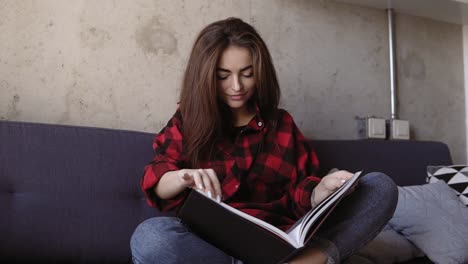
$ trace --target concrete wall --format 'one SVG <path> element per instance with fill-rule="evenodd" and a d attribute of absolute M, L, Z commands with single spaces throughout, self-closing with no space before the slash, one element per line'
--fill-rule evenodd
<path fill-rule="evenodd" d="M 181 77 L 194 37 L 205 24 L 230 16 L 237 16 L 253 24 L 260 32 L 269 46 L 278 72 L 283 94 L 282 106 L 291 112 L 305 135 L 311 138 L 344 139 L 357 138 L 355 117 L 373 116 L 390 117 L 387 29 L 385 12 L 379 10 L 315 0 L 274 1 L 270 0 L 230 1 L 208 0 L 199 1 L 145 0 L 132 1 L 90 0 L 63 1 L 57 0 L 2 0 L 0 7 L 0 119 L 106 127 L 158 132 L 175 110 Z M 402 96 L 401 117 L 411 120 L 416 140 L 443 140 L 451 146 L 455 161 L 465 161 L 465 116 L 455 112 L 464 107 L 463 85 L 462 52 L 460 26 L 411 17 L 397 16 L 397 26 L 403 30 L 397 42 L 399 63 L 416 61 L 416 66 L 398 70 L 403 74 L 410 73 L 400 81 Z M 431 123 L 439 127 L 427 129 L 428 113 L 436 113 L 431 115 Z M 417 61 L 423 60 L 425 75 L 421 75 Z M 410 33 L 416 32 L 427 36 L 424 42 Z M 428 95 L 420 96 L 423 87 Z M 440 107 L 434 108 L 434 102 L 440 102 Z M 446 38 L 442 44 L 440 37 Z"/>
<path fill-rule="evenodd" d="M 468 102 L 468 51 L 468 25 L 464 25 L 463 28 L 463 42 L 464 72 L 464 81 L 465 101 L 465 110 L 466 130 L 466 135 L 465 140 L 467 141 L 466 148 L 466 153 L 468 153 Z M 467 163 L 468 161 L 468 156 L 467 158 Z"/>
<path fill-rule="evenodd" d="M 463 53 L 463 26 L 403 15 L 397 15 L 395 28 L 398 33 L 396 43 L 398 53 L 397 58 L 400 108 L 400 118 L 411 120 L 413 138 L 446 142 L 449 146 L 455 163 L 466 164 L 466 138 Z"/>

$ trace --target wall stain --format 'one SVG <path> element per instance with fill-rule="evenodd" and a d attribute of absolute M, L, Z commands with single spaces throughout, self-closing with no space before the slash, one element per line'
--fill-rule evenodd
<path fill-rule="evenodd" d="M 337 80 L 337 78 L 339 71 L 337 68 L 329 77 L 330 82 L 331 81 L 330 85 L 329 90 L 330 91 L 335 88 Z"/>
<path fill-rule="evenodd" d="M 103 119 L 104 120 L 110 120 L 115 121 L 114 127 L 118 127 L 120 118 L 118 111 L 117 102 L 114 93 L 114 87 L 106 87 L 97 89 L 82 82 L 82 74 L 75 69 L 72 69 L 72 75 L 73 83 L 67 87 L 67 90 L 64 99 L 65 110 L 57 121 L 61 124 L 67 123 L 70 121 L 76 122 L 76 120 L 91 122 Z"/>
<path fill-rule="evenodd" d="M 421 80 L 425 79 L 426 75 L 426 66 L 423 58 L 414 52 L 410 52 L 407 56 L 402 59 L 402 63 L 401 65 L 403 73 L 403 75 L 407 78 L 419 80 Z"/>
<path fill-rule="evenodd" d="M 162 128 L 166 126 L 166 122 L 164 121 L 153 121 L 152 124 L 152 130 L 151 128 L 150 132 L 160 132 L 158 131 L 162 130 Z"/>
<path fill-rule="evenodd" d="M 156 17 L 153 17 L 149 22 L 136 32 L 136 41 L 138 45 L 142 48 L 145 53 L 152 53 L 156 55 L 163 54 L 172 55 L 177 53 L 177 45 L 178 41 L 174 34 L 163 27 Z"/>
<path fill-rule="evenodd" d="M 5 80 L 1 80 L 0 83 L 0 91 L 8 91 L 10 86 L 8 82 Z M 2 113 L 1 117 L 0 115 L 0 120 L 8 120 L 6 116 L 7 113 Z M 3 94 L 2 97 L 3 98 L 8 97 Z M 0 110 L 3 112 L 3 109 Z M 0 104 L 0 106 L 4 106 L 2 105 Z"/>
<path fill-rule="evenodd" d="M 147 113 L 144 120 L 145 122 L 145 124 L 143 130 L 146 131 L 148 130 L 148 126 L 154 127 L 152 126 L 155 124 L 151 124 L 151 122 L 153 119 L 151 111 L 148 104 L 146 103 L 145 103 L 143 108 L 144 112 L 146 112 Z"/>
<path fill-rule="evenodd" d="M 20 110 L 18 109 L 18 105 L 20 101 L 20 96 L 17 94 L 15 94 L 10 101 L 8 105 L 7 113 L 6 114 L 6 119 L 9 120 L 16 120 L 19 116 L 20 114 Z"/>
<path fill-rule="evenodd" d="M 106 42 L 112 39 L 111 36 L 108 31 L 94 27 L 90 27 L 80 32 L 80 37 L 81 43 L 83 47 L 88 47 L 94 50 L 96 50 L 105 46 Z"/>
<path fill-rule="evenodd" d="M 74 81 L 74 82 L 67 90 L 64 100 L 65 110 L 62 114 L 60 118 L 58 120 L 58 124 L 66 124 L 70 119 L 70 110 L 73 93 L 73 91 L 76 87 L 77 85 L 77 81 Z"/>
<path fill-rule="evenodd" d="M 144 120 L 144 124 L 143 131 L 149 132 L 152 133 L 156 133 L 160 131 L 166 124 L 167 120 L 158 120 L 157 117 L 153 116 L 153 114 L 148 103 L 145 103 L 141 112 L 146 114 Z"/>

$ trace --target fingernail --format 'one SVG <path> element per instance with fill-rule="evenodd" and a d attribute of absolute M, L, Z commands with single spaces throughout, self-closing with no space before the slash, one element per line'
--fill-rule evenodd
<path fill-rule="evenodd" d="M 208 197 L 211 198 L 212 198 L 212 196 L 211 191 L 206 192 L 208 193 Z"/>
<path fill-rule="evenodd" d="M 217 195 L 216 201 L 217 200 L 219 202 L 221 202 L 221 198 L 220 195 Z"/>
<path fill-rule="evenodd" d="M 199 184 L 198 187 L 198 189 L 202 190 L 203 188 L 201 184 Z"/>
<path fill-rule="evenodd" d="M 345 183 L 347 181 L 342 179 L 341 182 L 341 183 Z"/>

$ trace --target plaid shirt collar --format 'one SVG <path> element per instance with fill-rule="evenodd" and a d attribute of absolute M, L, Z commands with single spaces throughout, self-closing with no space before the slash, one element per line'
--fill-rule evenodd
<path fill-rule="evenodd" d="M 252 129 L 256 131 L 261 131 L 265 126 L 265 122 L 263 118 L 261 117 L 260 110 L 257 104 L 255 106 L 255 111 L 256 111 L 255 115 L 249 122 L 244 130 L 245 131 L 249 129 Z"/>

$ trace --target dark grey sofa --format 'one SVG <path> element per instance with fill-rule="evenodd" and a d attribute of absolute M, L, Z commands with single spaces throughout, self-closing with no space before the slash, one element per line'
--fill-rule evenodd
<path fill-rule="evenodd" d="M 0 121 L 0 263 L 131 263 L 129 240 L 135 227 L 145 219 L 160 214 L 147 205 L 138 186 L 143 167 L 153 156 L 151 146 L 154 134 L 110 129 Z M 311 141 L 320 159 L 322 173 L 333 167 L 355 171 L 363 168 L 387 173 L 400 185 L 423 184 L 425 179 L 425 166 L 429 164 L 452 164 L 448 147 L 443 143 L 406 141 L 402 142 L 356 140 L 342 141 L 328 141 Z"/>

